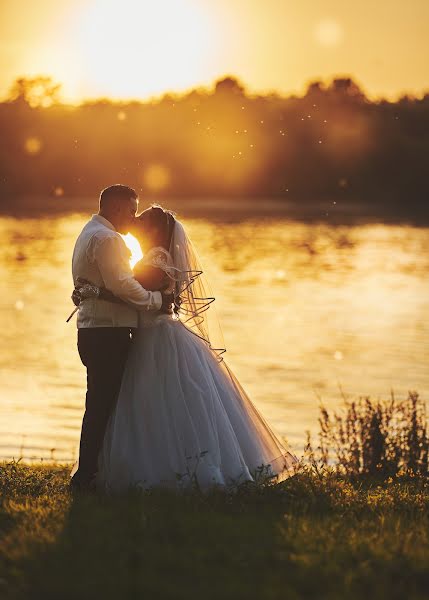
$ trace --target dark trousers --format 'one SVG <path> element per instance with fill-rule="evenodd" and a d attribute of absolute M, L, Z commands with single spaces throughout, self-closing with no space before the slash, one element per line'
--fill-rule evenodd
<path fill-rule="evenodd" d="M 109 418 L 116 404 L 121 384 L 122 377 L 127 357 L 131 344 L 130 328 L 107 328 L 83 328 L 78 330 L 78 349 L 80 357 L 87 370 L 87 387 L 85 411 L 83 419 L 80 443 L 79 466 L 77 471 L 73 477 L 73 482 L 82 485 L 88 484 L 97 472 L 98 455 L 101 449 Z"/>

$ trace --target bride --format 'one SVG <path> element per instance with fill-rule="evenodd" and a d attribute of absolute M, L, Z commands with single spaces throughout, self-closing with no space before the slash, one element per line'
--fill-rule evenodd
<path fill-rule="evenodd" d="M 260 482 L 269 479 L 281 480 L 292 473 L 296 458 L 278 439 L 242 389 L 236 378 L 222 359 L 223 345 L 211 304 L 214 299 L 210 293 L 193 246 L 183 226 L 172 213 L 154 205 L 137 217 L 135 234 L 145 255 L 134 269 L 135 278 L 148 290 L 162 289 L 174 295 L 174 309 L 171 313 L 149 312 L 140 313 L 140 321 L 125 368 L 117 404 L 109 422 L 99 458 L 97 486 L 108 492 L 120 492 L 132 488 L 146 489 L 157 486 L 179 489 L 197 488 L 201 490 L 217 487 L 232 489 L 246 481 Z"/>

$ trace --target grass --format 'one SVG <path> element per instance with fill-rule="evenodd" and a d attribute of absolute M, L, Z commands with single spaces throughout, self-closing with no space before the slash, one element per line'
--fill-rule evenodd
<path fill-rule="evenodd" d="M 393 397 L 387 402 L 366 398 L 346 403 L 342 411 L 331 415 L 321 406 L 318 445 L 315 449 L 309 439 L 306 458 L 295 475 L 280 484 L 242 485 L 234 495 L 218 492 L 202 495 L 196 492 L 180 496 L 161 490 L 115 498 L 93 495 L 73 497 L 68 490 L 69 468 L 61 465 L 30 466 L 15 462 L 0 464 L 0 598 L 5 600 L 132 599 L 137 598 L 201 600 L 276 599 L 409 600 L 429 598 L 429 506 L 428 439 L 424 405 L 415 393 L 399 403 Z"/>
<path fill-rule="evenodd" d="M 96 496 L 71 497 L 68 490 L 68 470 L 60 466 L 28 466 L 8 462 L 0 468 L 0 597 L 4 599 L 169 598 L 245 599 L 252 598 L 295 600 L 303 598 L 356 599 L 366 598 L 413 599 L 429 597 L 429 482 L 424 478 L 410 474 L 399 474 L 386 480 L 351 480 L 330 470 L 319 471 L 307 466 L 284 483 L 259 488 L 245 487 L 232 497 L 217 493 L 204 496 L 196 494 L 178 497 L 164 491 L 113 499 Z"/>
<path fill-rule="evenodd" d="M 387 477 L 395 475 L 404 469 L 416 475 L 429 476 L 429 440 L 425 404 L 416 392 L 409 392 L 408 397 L 398 401 L 392 392 L 389 400 L 375 400 L 365 396 L 351 402 L 345 399 L 342 411 L 330 415 L 326 408 L 322 405 L 320 409 L 319 426 L 319 446 L 314 450 L 309 438 L 307 449 L 313 462 L 315 461 L 326 467 L 330 464 L 331 454 L 339 471 L 353 477 L 365 476 Z"/>

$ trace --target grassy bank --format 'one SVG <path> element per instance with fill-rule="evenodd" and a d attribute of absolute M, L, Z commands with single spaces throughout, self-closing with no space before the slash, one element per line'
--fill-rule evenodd
<path fill-rule="evenodd" d="M 233 497 L 220 494 L 180 497 L 160 492 L 118 499 L 93 496 L 72 498 L 67 488 L 68 470 L 61 466 L 39 467 L 8 463 L 0 467 L 0 597 L 6 599 L 167 598 L 206 599 L 241 598 L 287 599 L 316 598 L 360 599 L 365 598 L 413 599 L 429 597 L 429 484 L 424 477 L 398 475 L 383 482 L 367 478 L 344 478 L 327 470 L 307 469 L 279 485 L 256 489 L 244 488 Z"/>

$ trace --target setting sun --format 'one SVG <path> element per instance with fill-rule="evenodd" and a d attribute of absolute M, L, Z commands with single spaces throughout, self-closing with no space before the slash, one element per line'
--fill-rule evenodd
<path fill-rule="evenodd" d="M 250 0 L 156 0 L 77 0 L 70 2 L 47 0 L 30 3 L 25 0 L 0 3 L 0 95 L 7 97 L 11 86 L 18 77 L 48 76 L 61 85 L 61 98 L 76 104 L 86 99 L 105 97 L 113 99 L 144 99 L 170 92 L 182 92 L 198 86 L 207 87 L 224 74 L 233 74 L 243 81 L 252 92 L 277 91 L 283 93 L 302 92 L 314 76 L 326 80 L 337 74 L 348 74 L 358 80 L 370 96 L 396 98 L 403 93 L 421 94 L 427 87 L 428 39 L 425 26 L 429 18 L 429 3 L 425 0 L 410 0 L 408 4 L 381 0 L 376 5 L 370 0 L 363 0 L 357 5 L 334 0 L 327 5 L 320 0 L 309 3 Z M 118 112 L 118 121 L 125 121 L 124 113 Z M 386 28 L 386 14 L 390 24 Z"/>
<path fill-rule="evenodd" d="M 85 68 L 87 76 L 102 94 L 120 97 L 132 97 L 159 93 L 166 89 L 184 89 L 205 77 L 210 45 L 210 24 L 205 10 L 195 2 L 176 0 L 154 2 L 150 0 L 125 0 L 119 4 L 113 0 L 96 0 L 84 7 L 78 25 L 79 45 L 85 56 Z M 126 16 L 126 23 L 121 21 Z"/>

